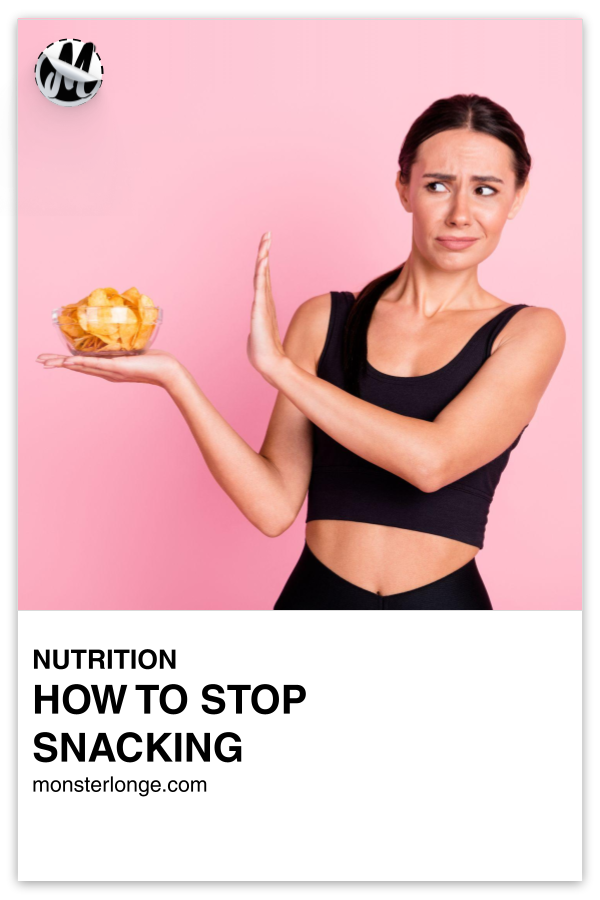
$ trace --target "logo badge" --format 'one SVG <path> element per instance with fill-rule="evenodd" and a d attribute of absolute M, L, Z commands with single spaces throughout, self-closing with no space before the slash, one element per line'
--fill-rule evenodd
<path fill-rule="evenodd" d="M 38 88 L 45 97 L 60 106 L 76 106 L 85 103 L 96 95 L 101 86 L 104 73 L 102 63 L 94 44 L 76 39 L 62 39 L 48 45 L 40 54 L 35 66 L 35 78 Z"/>

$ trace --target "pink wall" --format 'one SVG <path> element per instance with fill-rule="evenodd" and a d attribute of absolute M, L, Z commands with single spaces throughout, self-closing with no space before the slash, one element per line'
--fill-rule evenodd
<path fill-rule="evenodd" d="M 479 271 L 482 285 L 506 301 L 556 308 L 567 326 L 567 346 L 558 370 L 499 485 L 478 565 L 497 609 L 581 609 L 581 130 L 581 20 L 51 20 L 19 22 L 20 608 L 25 609 L 271 608 L 303 547 L 305 507 L 290 530 L 274 541 L 255 530 L 213 480 L 177 408 L 160 389 L 140 384 L 117 384 L 35 364 L 38 353 L 63 350 L 51 324 L 51 309 L 108 284 L 121 290 L 135 284 L 165 309 L 165 320 L 157 345 L 178 355 L 225 418 L 258 451 L 276 395 L 246 360 L 254 260 L 261 233 L 273 230 L 271 269 L 280 326 L 283 333 L 296 307 L 308 297 L 331 290 L 359 290 L 368 280 L 400 263 L 409 252 L 411 219 L 400 207 L 394 185 L 400 144 L 413 119 L 434 99 L 458 92 L 479 92 L 506 106 L 524 128 L 533 161 L 531 188 L 521 214 L 505 228 L 501 245 Z M 76 109 L 61 109 L 43 98 L 34 83 L 34 64 L 41 48 L 63 36 L 95 41 L 105 68 L 105 82 L 96 99 Z"/>

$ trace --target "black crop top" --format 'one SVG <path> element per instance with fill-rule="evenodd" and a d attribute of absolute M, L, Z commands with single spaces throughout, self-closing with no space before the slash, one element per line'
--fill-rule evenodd
<path fill-rule="evenodd" d="M 527 425 L 508 448 L 492 461 L 434 492 L 424 492 L 407 481 L 353 453 L 313 424 L 313 465 L 308 491 L 308 504 L 306 522 L 319 519 L 357 521 L 409 529 L 444 536 L 482 549 L 491 500 L 510 454 L 519 441 Z M 494 340 L 511 317 L 529 304 L 516 304 L 504 309 L 477 330 L 454 358 L 439 370 L 420 376 L 395 376 L 377 371 L 367 360 L 366 372 L 360 381 L 361 399 L 402 415 L 432 421 L 466 385 L 489 357 Z M 343 389 L 342 347 L 343 331 L 347 316 L 355 298 L 351 292 L 331 292 L 331 309 L 326 342 L 317 367 L 317 375 Z"/>

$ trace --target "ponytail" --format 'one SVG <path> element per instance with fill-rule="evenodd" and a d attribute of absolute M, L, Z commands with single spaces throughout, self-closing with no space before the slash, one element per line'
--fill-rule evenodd
<path fill-rule="evenodd" d="M 384 292 L 398 277 L 405 263 L 398 267 L 377 277 L 366 285 L 360 292 L 351 309 L 345 326 L 342 353 L 345 386 L 345 390 L 356 396 L 360 396 L 359 378 L 366 371 L 367 349 L 367 333 L 372 314 L 376 304 Z"/>

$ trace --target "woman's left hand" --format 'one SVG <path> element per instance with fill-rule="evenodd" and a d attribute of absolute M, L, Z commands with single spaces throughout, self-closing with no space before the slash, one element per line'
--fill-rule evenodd
<path fill-rule="evenodd" d="M 251 311 L 251 328 L 247 343 L 247 351 L 250 362 L 270 384 L 274 384 L 272 376 L 276 368 L 286 356 L 280 338 L 271 286 L 268 256 L 271 242 L 271 235 L 269 231 L 261 237 L 254 273 L 254 299 Z"/>
<path fill-rule="evenodd" d="M 102 378 L 112 382 L 130 382 L 147 383 L 168 389 L 183 368 L 174 356 L 166 351 L 151 349 L 139 355 L 122 357 L 69 356 L 50 353 L 40 354 L 36 359 L 45 369 L 59 367 L 77 372 Z"/>

